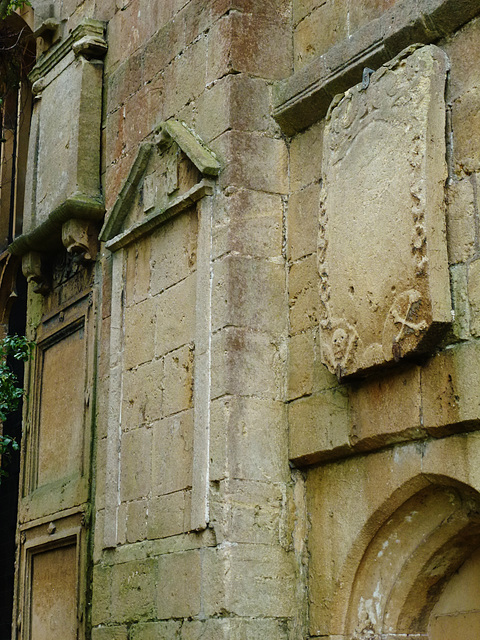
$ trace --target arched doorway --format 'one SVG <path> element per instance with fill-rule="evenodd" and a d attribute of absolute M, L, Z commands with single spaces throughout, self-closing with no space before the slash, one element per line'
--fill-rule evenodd
<path fill-rule="evenodd" d="M 429 484 L 408 499 L 385 520 L 369 543 L 357 568 L 350 595 L 345 627 L 345 637 L 358 639 L 393 640 L 407 637 L 416 640 L 468 640 L 479 637 L 478 633 L 468 636 L 465 630 L 473 620 L 479 630 L 480 619 L 480 580 L 474 580 L 475 570 L 480 564 L 480 494 L 466 485 L 440 480 Z M 470 588 L 474 585 L 475 591 L 470 593 L 468 603 L 464 605 L 466 584 Z"/>

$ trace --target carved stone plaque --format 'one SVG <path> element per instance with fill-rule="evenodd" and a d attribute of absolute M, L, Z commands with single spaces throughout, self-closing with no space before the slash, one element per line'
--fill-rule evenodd
<path fill-rule="evenodd" d="M 447 175 L 446 161 L 444 92 L 448 62 L 444 53 L 434 45 L 409 49 L 371 75 L 368 81 L 356 86 L 335 100 L 327 119 L 324 145 L 323 184 L 319 223 L 318 256 L 321 307 L 320 328 L 323 363 L 340 377 L 364 372 L 397 360 L 414 352 L 428 349 L 451 319 L 444 207 L 444 185 Z"/>

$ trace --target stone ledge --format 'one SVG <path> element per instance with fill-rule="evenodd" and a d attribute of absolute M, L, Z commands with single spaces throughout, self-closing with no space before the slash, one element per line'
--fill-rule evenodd
<path fill-rule="evenodd" d="M 334 96 L 361 81 L 364 67 L 377 68 L 394 57 L 405 48 L 415 43 L 429 44 L 454 31 L 480 13 L 480 0 L 401 0 L 379 18 L 370 22 L 349 37 L 333 46 L 324 54 L 315 59 L 307 66 L 287 79 L 277 83 L 274 92 L 273 116 L 287 135 L 293 135 L 323 118 Z"/>

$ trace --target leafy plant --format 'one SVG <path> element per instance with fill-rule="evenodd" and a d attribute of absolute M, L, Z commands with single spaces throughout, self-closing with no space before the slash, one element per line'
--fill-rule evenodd
<path fill-rule="evenodd" d="M 0 0 L 0 19 L 2 19 L 14 12 L 15 10 L 24 8 L 24 6 L 31 6 L 30 0 Z"/>
<path fill-rule="evenodd" d="M 7 358 L 12 357 L 16 360 L 26 362 L 30 357 L 34 343 L 27 340 L 24 336 L 15 335 L 7 336 L 2 340 L 0 340 L 0 421 L 5 421 L 8 415 L 15 411 L 19 406 L 24 390 L 20 385 L 16 376 L 9 364 Z M 19 446 L 15 439 L 7 435 L 0 435 L 0 455 L 4 461 L 9 459 L 13 451 L 18 450 Z M 0 469 L 0 477 L 6 475 L 5 469 Z"/>

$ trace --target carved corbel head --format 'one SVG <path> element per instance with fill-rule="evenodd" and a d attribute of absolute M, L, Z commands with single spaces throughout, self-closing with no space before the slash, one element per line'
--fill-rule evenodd
<path fill-rule="evenodd" d="M 42 257 L 40 253 L 32 251 L 25 254 L 22 258 L 22 271 L 29 284 L 34 282 L 34 292 L 44 295 L 48 293 L 51 289 L 49 281 L 42 264 Z"/>
<path fill-rule="evenodd" d="M 97 230 L 94 224 L 88 220 L 76 219 L 70 219 L 63 224 L 62 229 L 62 242 L 69 253 L 76 257 L 78 261 L 83 263 L 94 261 L 96 257 L 98 248 Z"/>

